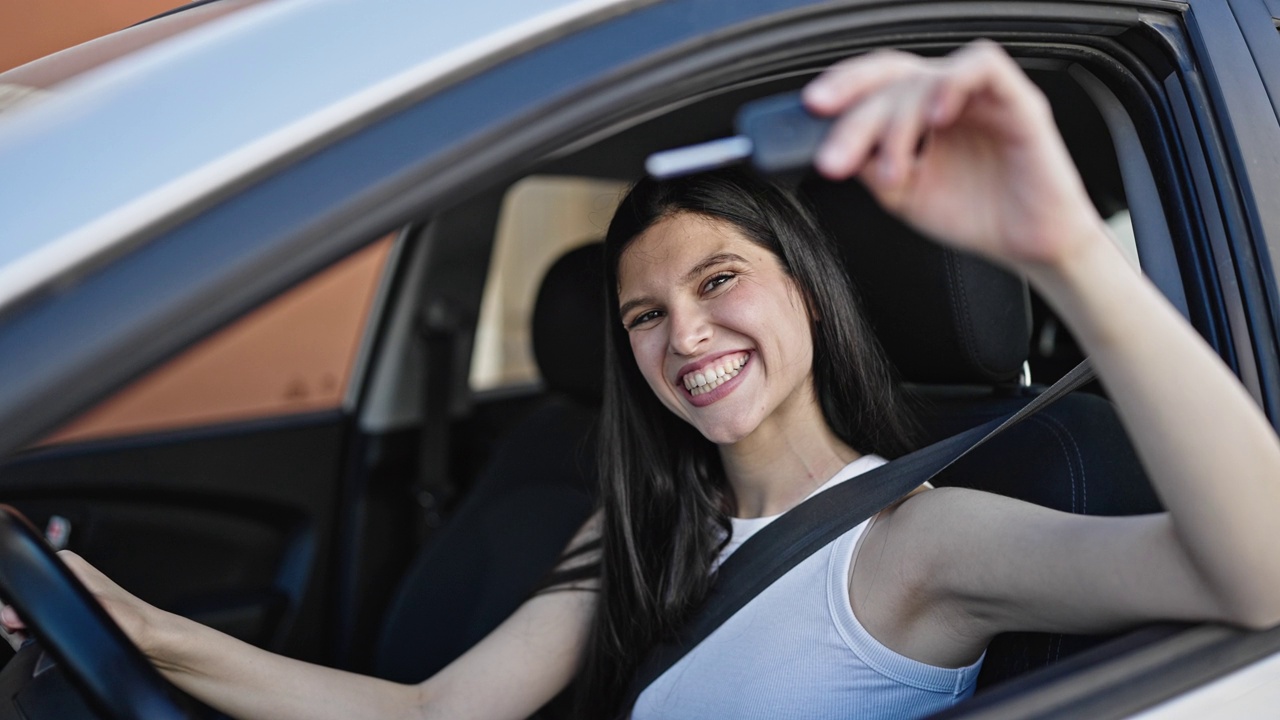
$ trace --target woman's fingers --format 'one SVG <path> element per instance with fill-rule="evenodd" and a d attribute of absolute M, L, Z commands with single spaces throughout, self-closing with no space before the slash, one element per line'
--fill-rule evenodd
<path fill-rule="evenodd" d="M 857 107 L 843 115 L 833 126 L 815 158 L 815 166 L 825 175 L 833 179 L 844 179 L 858 173 L 876 150 L 881 136 L 893 112 L 893 99 L 882 94 L 864 101 Z"/>
<path fill-rule="evenodd" d="M 936 81 L 927 77 L 915 83 L 903 86 L 896 95 L 888 122 L 879 141 L 879 150 L 875 167 L 863 174 L 865 179 L 881 197 L 893 196 L 897 189 L 909 183 L 920 151 L 930 128 L 927 115 L 929 103 L 935 91 Z"/>
<path fill-rule="evenodd" d="M 1052 120 L 1047 102 L 1010 56 L 997 44 L 988 40 L 980 40 L 967 45 L 942 61 L 941 76 L 928 110 L 930 124 L 936 128 L 943 128 L 955 123 L 974 97 L 986 96 L 1005 112 L 1004 119 L 1010 129 L 1017 129 L 1028 120 Z"/>
<path fill-rule="evenodd" d="M 821 115 L 842 114 L 814 160 L 820 172 L 834 180 L 860 175 L 889 190 L 909 176 L 918 151 L 929 132 L 954 125 L 976 97 L 991 105 L 980 121 L 1004 126 L 999 129 L 1012 135 L 1039 126 L 1051 127 L 1052 119 L 1046 102 L 1009 56 L 993 41 L 976 41 L 946 57 L 928 60 L 896 51 L 879 51 L 839 63 L 810 83 L 803 92 L 808 108 Z M 864 171 L 864 164 L 874 154 L 878 167 Z"/>
<path fill-rule="evenodd" d="M 12 605 L 4 604 L 0 606 L 0 633 L 15 651 L 21 648 L 27 637 L 27 627 L 23 619 Z M 83 573 L 76 567 L 91 567 L 78 556 L 66 550 L 59 552 L 61 559 L 69 565 L 73 571 L 83 582 L 85 579 Z"/>
<path fill-rule="evenodd" d="M 803 98 L 807 107 L 818 115 L 829 116 L 845 111 L 879 89 L 919 70 L 925 62 L 921 57 L 893 50 L 878 50 L 868 54 L 848 59 L 833 65 L 808 84 L 803 91 Z"/>
<path fill-rule="evenodd" d="M 6 630 L 13 631 L 25 630 L 25 623 L 15 610 L 12 605 L 3 605 L 0 609 L 0 623 Z"/>
<path fill-rule="evenodd" d="M 0 633 L 16 653 L 26 641 L 25 623 L 11 605 L 0 606 Z"/>
<path fill-rule="evenodd" d="M 815 159 L 819 171 L 833 179 L 843 179 L 863 173 L 866 162 L 874 155 L 877 163 L 874 172 L 889 183 L 908 172 L 928 123 L 927 110 L 937 79 L 936 61 L 892 50 L 878 51 L 837 64 L 809 84 L 804 91 L 806 106 L 820 115 L 843 114 L 831 131 Z"/>
<path fill-rule="evenodd" d="M 834 125 L 815 158 L 815 166 L 830 179 L 843 179 L 856 175 L 873 179 L 878 185 L 891 186 L 903 180 L 910 172 L 925 137 L 930 128 L 927 111 L 936 81 L 931 75 L 923 74 L 909 82 L 904 80 L 876 92 L 845 113 Z"/>

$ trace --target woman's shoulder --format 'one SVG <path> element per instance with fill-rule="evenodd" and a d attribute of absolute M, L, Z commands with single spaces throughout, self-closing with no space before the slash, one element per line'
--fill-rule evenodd
<path fill-rule="evenodd" d="M 922 486 L 879 513 L 869 527 L 855 552 L 854 564 L 849 579 L 852 592 L 859 575 L 879 586 L 878 593 L 892 593 L 892 601 L 921 606 L 920 612 L 935 612 L 937 603 L 944 601 L 949 579 L 958 573 L 978 572 L 988 560 L 979 549 L 991 545 L 985 539 L 998 534 L 1000 528 L 1035 508 L 1027 503 L 980 490 L 958 487 Z"/>
<path fill-rule="evenodd" d="M 855 550 L 847 580 L 851 608 L 863 627 L 883 645 L 911 659 L 938 666 L 955 667 L 969 663 L 985 645 L 985 638 L 971 636 L 949 610 L 946 579 L 954 572 L 975 572 L 965 538 L 974 532 L 975 523 L 990 521 L 993 506 L 1013 501 L 989 493 L 965 488 L 923 486 L 877 515 Z"/>
<path fill-rule="evenodd" d="M 918 488 L 877 515 L 876 520 L 868 530 L 866 545 L 874 542 L 891 547 L 910 547 L 913 564 L 920 565 L 920 573 L 925 576 L 922 581 L 937 576 L 938 565 L 959 562 L 967 555 L 965 537 L 973 537 L 975 529 L 990 530 L 1035 510 L 1036 505 L 981 490 L 959 487 L 933 487 L 926 484 Z"/>

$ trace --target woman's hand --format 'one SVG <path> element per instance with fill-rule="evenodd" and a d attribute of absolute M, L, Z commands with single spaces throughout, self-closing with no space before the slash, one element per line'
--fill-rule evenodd
<path fill-rule="evenodd" d="M 820 172 L 833 180 L 858 176 L 885 207 L 936 240 L 1018 267 L 1059 263 L 1102 235 L 1102 225 L 1056 128 L 1047 100 L 998 44 L 979 40 L 943 58 L 929 59 L 894 51 L 878 51 L 834 65 L 804 89 L 806 106 L 821 116 L 841 115 L 814 161 Z"/>
<path fill-rule="evenodd" d="M 58 553 L 59 557 L 72 571 L 80 581 L 103 606 L 111 617 L 135 645 L 150 657 L 148 649 L 151 625 L 148 620 L 159 611 L 122 588 L 75 553 L 64 549 Z M 23 637 L 26 629 L 25 623 L 12 606 L 4 605 L 0 612 L 0 625 L 11 635 Z"/>
<path fill-rule="evenodd" d="M 1259 407 L 1209 347 L 1148 281 L 1132 270 L 1109 241 L 1057 131 L 1045 98 L 1007 55 L 991 42 L 976 42 L 942 59 L 925 59 L 894 52 L 873 53 L 836 65 L 806 87 L 805 102 L 818 115 L 841 115 L 814 162 L 831 179 L 859 177 L 887 208 L 938 241 L 988 256 L 1020 270 L 1066 322 L 1091 359 L 1169 515 L 1102 522 L 1063 516 L 1056 521 L 1059 534 L 1036 532 L 1039 521 L 1024 507 L 1003 518 L 971 523 L 978 513 L 940 507 L 940 520 L 924 517 L 921 531 L 939 542 L 956 582 L 944 592 L 970 603 L 958 616 L 989 619 L 1009 613 L 992 631 L 1031 627 L 1076 632 L 1158 618 L 1222 620 L 1260 629 L 1280 623 L 1280 564 L 1273 553 L 1280 540 L 1275 517 L 1280 508 L 1280 441 Z M 1002 564 L 1003 579 L 990 573 L 990 558 L 1007 554 L 1029 562 L 1030 572 Z M 1036 568 L 1055 567 L 1051 582 L 1025 583 Z M 968 518 L 954 537 L 944 532 L 954 517 Z M 1013 520 L 1017 515 L 1027 522 L 1020 542 Z M 973 541 L 992 527 L 988 545 Z M 1116 586 L 1116 577 L 1133 577 L 1134 582 Z"/>

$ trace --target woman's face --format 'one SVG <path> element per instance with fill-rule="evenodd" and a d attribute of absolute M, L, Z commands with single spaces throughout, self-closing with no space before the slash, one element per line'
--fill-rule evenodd
<path fill-rule="evenodd" d="M 660 220 L 635 239 L 621 256 L 618 271 L 621 318 L 639 368 L 655 394 L 668 408 L 716 444 L 734 444 L 762 429 L 788 427 L 806 413 L 811 420 L 818 411 L 812 389 L 812 343 L 809 319 L 800 293 L 774 254 L 743 236 L 731 223 L 692 213 L 679 213 Z"/>

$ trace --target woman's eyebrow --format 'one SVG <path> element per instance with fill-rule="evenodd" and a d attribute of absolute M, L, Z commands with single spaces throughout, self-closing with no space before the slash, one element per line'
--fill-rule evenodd
<path fill-rule="evenodd" d="M 653 302 L 651 298 L 646 296 L 630 300 L 622 304 L 619 309 L 619 317 L 625 318 L 628 313 L 629 312 L 636 307 L 644 305 Z"/>
<path fill-rule="evenodd" d="M 736 254 L 728 252 L 722 252 L 708 257 L 690 269 L 683 281 L 687 283 L 694 280 L 711 268 L 724 263 L 731 262 L 737 262 L 746 263 L 745 259 Z"/>

